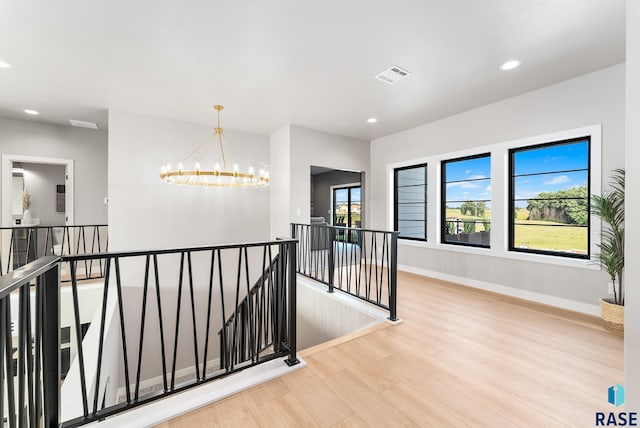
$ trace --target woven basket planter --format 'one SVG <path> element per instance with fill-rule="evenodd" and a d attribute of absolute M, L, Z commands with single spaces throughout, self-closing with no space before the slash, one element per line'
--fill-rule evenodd
<path fill-rule="evenodd" d="M 601 316 L 605 323 L 605 327 L 609 330 L 618 334 L 624 335 L 624 306 L 615 304 L 608 299 L 601 299 L 600 302 L 601 312 Z"/>

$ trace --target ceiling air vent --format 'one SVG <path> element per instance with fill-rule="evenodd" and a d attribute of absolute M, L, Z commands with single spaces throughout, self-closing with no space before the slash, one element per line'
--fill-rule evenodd
<path fill-rule="evenodd" d="M 84 121 L 69 119 L 70 124 L 75 127 L 78 127 L 92 129 L 98 130 L 98 127 L 96 123 Z"/>
<path fill-rule="evenodd" d="M 379 80 L 388 84 L 393 84 L 411 74 L 409 72 L 395 65 L 375 76 L 375 78 Z"/>

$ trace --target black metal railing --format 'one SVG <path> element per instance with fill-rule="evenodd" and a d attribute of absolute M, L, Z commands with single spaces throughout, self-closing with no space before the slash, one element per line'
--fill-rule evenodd
<path fill-rule="evenodd" d="M 162 250 L 67 256 L 61 259 L 71 267 L 71 285 L 73 292 L 77 349 L 77 365 L 71 367 L 70 376 L 75 371 L 80 384 L 78 396 L 65 398 L 82 404 L 81 414 L 61 423 L 65 427 L 74 427 L 98 420 L 276 358 L 285 357 L 288 365 L 296 364 L 296 240 L 288 239 L 267 242 Z M 84 261 L 105 259 L 104 289 L 98 322 L 91 327 L 98 336 L 96 349 L 85 349 L 80 333 L 76 270 Z M 120 380 L 105 368 L 106 363 L 112 366 L 114 359 L 119 360 Z M 118 392 L 109 392 L 104 382 L 108 375 L 111 384 L 120 387 Z M 117 340 L 109 339 L 111 328 L 115 328 Z M 117 401 L 104 397 L 121 396 Z"/>
<path fill-rule="evenodd" d="M 29 226 L 0 227 L 0 276 L 45 256 L 66 256 L 80 254 L 89 254 L 104 253 L 108 251 L 108 225 L 98 224 L 97 225 Z M 87 260 L 77 274 L 77 279 L 93 279 L 102 278 L 104 274 L 104 261 L 100 259 Z M 63 269 L 62 278 L 64 282 L 70 281 L 70 277 Z"/>
<path fill-rule="evenodd" d="M 457 244 L 457 243 L 474 246 L 483 247 L 490 247 L 490 236 L 491 224 L 490 219 L 471 219 L 447 218 L 443 225 L 443 242 L 451 244 Z"/>
<path fill-rule="evenodd" d="M 299 241 L 299 247 L 296 263 L 297 273 L 327 284 L 329 293 L 336 289 L 388 310 L 390 314 L 389 319 L 397 321 L 397 242 L 398 232 L 308 224 L 291 223 L 291 236 Z"/>
<path fill-rule="evenodd" d="M 48 256 L 39 259 L 0 277 L 0 413 L 9 427 L 52 427 L 57 426 L 60 401 L 60 376 L 59 353 L 60 347 L 59 322 L 59 257 Z M 36 294 L 32 302 L 32 290 Z"/>
<path fill-rule="evenodd" d="M 276 295 L 277 290 L 274 286 L 279 280 L 278 276 L 287 271 L 286 259 L 280 259 L 277 254 L 272 262 L 267 262 L 273 258 L 269 255 L 263 262 L 264 267 L 262 276 L 253 286 L 246 297 L 238 304 L 218 333 L 221 351 L 220 368 L 232 367 L 245 361 L 258 358 L 260 354 L 272 347 L 281 346 L 281 341 L 276 340 L 286 328 L 286 317 L 277 318 L 279 311 L 274 310 L 279 306 L 284 304 L 285 295 Z"/>

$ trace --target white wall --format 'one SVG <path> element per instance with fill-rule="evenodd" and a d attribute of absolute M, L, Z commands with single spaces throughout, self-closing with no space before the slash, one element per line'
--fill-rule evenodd
<path fill-rule="evenodd" d="M 371 148 L 371 224 L 373 228 L 388 228 L 389 221 L 387 208 L 391 197 L 387 180 L 387 166 L 394 163 L 546 134 L 598 124 L 602 124 L 602 172 L 608 176 L 610 169 L 624 166 L 624 64 L 606 69 L 475 109 L 438 121 L 372 141 Z M 429 272 L 444 278 L 482 287 L 503 291 L 512 291 L 518 295 L 589 312 L 597 311 L 598 299 L 606 295 L 607 276 L 597 270 L 502 258 L 451 251 L 444 251 L 401 243 L 398 250 L 399 264 L 417 272 Z M 497 195 L 500 190 L 492 187 L 492 192 Z M 432 223 L 427 227 L 438 227 Z"/>
<path fill-rule="evenodd" d="M 75 161 L 75 224 L 107 224 L 107 208 L 103 201 L 107 193 L 107 130 L 92 130 L 75 128 L 68 126 L 61 126 L 29 121 L 4 118 L 0 118 L 0 153 L 5 154 L 70 159 Z"/>
<path fill-rule="evenodd" d="M 376 308 L 366 312 L 366 304 L 338 292 L 328 293 L 325 284 L 321 285 L 307 278 L 299 277 L 297 284 L 298 288 L 297 301 L 297 347 L 299 351 L 357 331 L 384 321 L 388 313 Z"/>
<path fill-rule="evenodd" d="M 626 213 L 636 213 L 640 208 L 640 172 L 635 163 L 640 156 L 640 123 L 638 119 L 640 115 L 640 4 L 635 0 L 627 0 L 626 5 L 627 22 L 626 67 L 627 84 L 626 101 L 626 175 Z M 636 254 L 640 249 L 640 225 L 633 221 L 626 221 L 626 278 L 627 290 L 625 306 L 625 364 L 626 410 L 640 411 L 640 344 L 640 270 L 640 266 L 634 263 Z"/>
<path fill-rule="evenodd" d="M 152 249 L 265 240 L 270 238 L 270 222 L 269 189 L 227 189 L 165 184 L 158 178 L 164 156 L 185 156 L 214 131 L 212 127 L 115 111 L 109 111 L 109 196 L 110 250 Z M 249 159 L 268 162 L 270 150 L 268 136 L 225 130 L 226 138 L 233 144 Z M 272 170 L 270 175 L 277 175 L 277 171 Z"/>
<path fill-rule="evenodd" d="M 321 165 L 325 167 L 340 170 L 359 172 L 369 172 L 370 145 L 368 141 L 328 133 L 298 126 L 291 126 L 291 195 L 290 218 L 295 222 L 308 223 L 311 215 L 310 210 L 310 165 Z M 368 194 L 365 189 L 363 206 L 367 209 Z"/>
<path fill-rule="evenodd" d="M 368 141 L 328 133 L 298 126 L 291 125 L 283 128 L 271 135 L 272 149 L 272 177 L 288 167 L 289 173 L 289 179 L 286 184 L 279 180 L 272 190 L 272 235 L 279 236 L 290 236 L 290 222 L 309 223 L 311 215 L 310 210 L 310 165 L 321 165 L 328 168 L 348 171 L 365 172 L 365 178 L 369 169 L 369 161 L 370 145 Z M 363 205 L 367 210 L 368 193 L 366 184 L 362 183 Z"/>
<path fill-rule="evenodd" d="M 31 205 L 30 210 L 32 217 L 40 220 L 40 224 L 45 226 L 50 225 L 65 225 L 65 211 L 57 212 L 57 200 L 56 185 L 65 185 L 65 165 L 59 165 L 28 163 L 23 163 L 24 171 L 24 184 L 25 188 L 30 194 Z"/>
<path fill-rule="evenodd" d="M 270 161 L 271 175 L 270 189 L 271 195 L 271 213 L 270 228 L 272 237 L 286 237 L 290 236 L 289 218 L 290 206 L 290 179 L 291 175 L 290 140 L 290 126 L 286 126 L 273 133 L 270 137 L 270 153 L 271 157 Z"/>

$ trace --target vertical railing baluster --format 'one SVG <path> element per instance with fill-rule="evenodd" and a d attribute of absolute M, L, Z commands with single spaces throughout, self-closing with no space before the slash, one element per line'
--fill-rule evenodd
<path fill-rule="evenodd" d="M 238 327 L 238 316 L 235 316 L 234 319 L 232 342 L 231 349 L 233 353 L 231 356 L 231 368 L 232 370 L 236 362 L 237 355 Z M 241 280 L 242 264 L 242 249 L 240 246 L 238 253 L 238 264 L 236 284 L 235 302 L 234 307 L 237 311 L 239 300 L 240 284 Z"/>
<path fill-rule="evenodd" d="M 26 324 L 25 315 L 25 298 L 28 297 L 27 290 L 29 286 L 25 285 L 19 289 L 18 318 L 18 347 L 17 362 L 18 400 L 18 424 L 21 428 L 27 424 L 25 412 L 25 374 L 26 370 L 25 366 L 26 358 L 26 341 L 27 341 L 25 328 Z"/>
<path fill-rule="evenodd" d="M 100 275 L 102 277 L 104 276 L 103 265 L 103 259 L 99 259 L 99 263 Z M 99 230 L 98 230 L 97 235 L 98 252 L 103 252 L 102 249 L 101 250 L 100 237 Z M 99 229 L 98 228 L 96 225 L 96 229 Z M 106 252 L 106 248 L 105 250 L 104 252 Z"/>
<path fill-rule="evenodd" d="M 52 232 L 52 227 L 47 227 L 46 230 L 45 238 L 44 243 L 43 256 L 49 255 L 53 254 L 53 251 L 50 252 L 48 251 L 50 239 L 52 239 L 51 230 Z"/>
<path fill-rule="evenodd" d="M 268 308 L 266 324 L 269 328 L 268 329 L 271 333 L 271 340 L 268 341 L 269 344 L 273 343 L 273 332 L 275 331 L 274 312 L 274 277 L 276 273 L 277 267 L 277 259 L 275 259 L 275 266 L 273 262 L 270 263 L 270 274 L 268 280 L 267 289 L 269 294 L 268 303 Z M 270 244 L 268 247 L 269 261 L 274 260 L 272 254 L 272 247 Z M 265 347 L 267 344 L 267 340 L 265 337 Z M 276 269 L 274 271 L 274 265 Z"/>
<path fill-rule="evenodd" d="M 26 284 L 22 287 L 26 289 L 24 306 L 25 304 L 24 312 L 25 310 L 24 318 L 26 333 L 25 339 L 26 349 L 27 390 L 28 398 L 28 417 L 30 426 L 35 427 L 36 425 L 36 419 L 34 393 L 34 376 L 33 353 L 33 348 L 31 322 L 31 311 L 30 284 Z"/>
<path fill-rule="evenodd" d="M 249 350 L 253 350 L 255 345 L 255 332 L 253 322 L 253 308 L 251 296 L 251 289 L 249 273 L 249 265 L 248 250 L 246 246 L 244 247 L 245 269 L 245 278 L 247 293 L 246 297 L 248 316 L 248 329 L 247 344 Z M 255 356 L 251 352 L 247 357 L 252 359 L 252 362 L 256 362 Z"/>
<path fill-rule="evenodd" d="M 336 237 L 336 229 L 333 227 L 329 227 L 329 237 L 330 245 L 328 251 L 328 274 L 329 286 L 328 293 L 334 293 L 335 271 L 336 265 L 335 267 Z"/>
<path fill-rule="evenodd" d="M 16 230 L 12 228 L 11 232 L 11 236 L 10 240 L 9 251 L 7 261 L 7 268 L 6 272 L 8 272 L 12 270 L 12 265 L 11 267 L 12 261 L 14 265 L 16 265 L 15 260 L 15 256 L 14 247 L 16 244 L 15 238 L 15 234 Z"/>
<path fill-rule="evenodd" d="M 36 279 L 35 307 L 35 376 L 36 381 L 35 386 L 35 397 L 36 401 L 35 406 L 35 410 L 37 418 L 37 422 L 36 426 L 40 426 L 41 417 L 43 408 L 42 395 L 42 387 L 43 382 L 42 373 L 42 344 L 43 340 L 42 333 L 43 328 L 42 324 L 43 320 L 43 304 L 42 299 L 44 283 L 44 278 L 40 276 Z M 0 319 L 2 319 L 2 315 L 0 315 Z"/>
<path fill-rule="evenodd" d="M 377 265 L 374 271 L 375 260 L 377 256 L 378 249 L 376 233 L 372 233 L 372 242 L 370 255 L 369 266 L 369 282 L 366 287 L 365 294 L 366 299 L 369 300 L 370 298 L 370 293 L 374 278 L 377 282 Z"/>
<path fill-rule="evenodd" d="M 25 260 L 23 264 L 21 265 L 25 265 L 34 260 L 35 260 L 35 254 L 31 256 L 32 252 L 32 248 L 33 242 L 32 240 L 34 229 L 30 227 L 28 228 L 27 229 L 27 243 L 26 247 Z"/>
<path fill-rule="evenodd" d="M 76 273 L 77 265 L 75 260 L 71 260 L 69 264 L 70 268 L 73 305 L 75 328 L 77 348 L 78 349 L 77 353 L 79 365 L 83 410 L 85 418 L 88 414 L 88 408 L 86 382 L 86 375 L 84 361 L 84 353 L 81 322 L 80 320 L 79 309 L 80 308 L 77 287 L 77 277 Z"/>
<path fill-rule="evenodd" d="M 16 427 L 16 413 L 15 400 L 14 377 L 17 373 L 14 373 L 13 364 L 13 343 L 11 327 L 11 310 L 10 295 L 5 297 L 2 301 L 4 316 L 4 334 L 6 339 L 5 342 L 5 361 L 7 377 L 7 419 L 11 428 Z"/>
<path fill-rule="evenodd" d="M 7 386 L 7 420 L 11 428 L 16 427 L 16 411 L 14 383 L 13 379 L 15 374 L 13 370 L 13 335 L 11 332 L 11 296 L 9 295 L 0 301 L 2 317 L 3 319 L 2 332 L 5 345 L 4 353 L 5 357 L 5 361 Z M 4 411 L 2 415 L 4 418 Z"/>
<path fill-rule="evenodd" d="M 94 395 L 93 411 L 93 415 L 97 414 L 98 409 L 100 382 L 101 378 L 102 358 L 104 343 L 104 336 L 106 315 L 106 311 L 108 296 L 108 290 L 110 278 L 110 272 L 111 258 L 106 258 L 105 275 L 103 294 L 99 338 L 98 354 L 97 359 L 96 379 Z"/>
<path fill-rule="evenodd" d="M 210 333 L 211 315 L 212 303 L 213 289 L 214 277 L 215 255 L 215 250 L 211 250 L 211 258 L 209 276 L 209 286 L 207 304 L 207 314 L 206 327 L 205 340 L 203 361 L 202 376 L 202 380 L 206 379 L 206 372 L 208 356 L 208 350 Z"/>
<path fill-rule="evenodd" d="M 288 281 L 288 293 L 289 297 L 288 306 L 289 336 L 288 344 L 289 346 L 289 355 L 286 363 L 289 367 L 299 363 L 297 356 L 297 322 L 296 318 L 297 308 L 297 275 L 295 263 L 296 255 L 296 242 L 285 244 L 286 248 L 286 256 L 289 260 Z M 285 290 L 287 280 L 283 278 L 282 284 Z"/>
<path fill-rule="evenodd" d="M 116 285 L 119 313 L 123 357 L 125 381 L 125 387 L 127 403 L 131 403 L 130 382 L 128 358 L 126 338 L 125 327 L 124 310 L 122 294 L 122 286 L 121 281 L 119 257 L 115 257 L 116 281 Z"/>
<path fill-rule="evenodd" d="M 80 226 L 82 235 L 83 249 L 84 254 L 86 254 L 87 253 L 86 248 L 86 243 L 85 226 Z M 91 275 L 90 274 L 90 269 L 88 272 L 89 265 L 87 259 L 84 260 L 85 272 L 85 279 L 89 279 Z"/>
<path fill-rule="evenodd" d="M 398 233 L 394 231 L 391 236 L 391 249 L 390 262 L 389 269 L 391 269 L 391 277 L 389 299 L 390 317 L 388 318 L 392 321 L 397 321 L 397 252 L 397 243 Z"/>
<path fill-rule="evenodd" d="M 278 245 L 278 260 L 276 266 L 276 271 L 275 280 L 273 286 L 273 319 L 274 327 L 273 340 L 274 352 L 281 352 L 281 317 L 282 319 L 280 304 L 281 287 L 280 286 L 281 279 L 284 274 L 283 262 L 284 256 L 282 253 L 282 245 Z"/>
<path fill-rule="evenodd" d="M 200 370 L 198 346 L 197 335 L 197 330 L 195 302 L 194 293 L 193 279 L 192 266 L 191 253 L 190 250 L 187 254 L 188 273 L 189 281 L 189 288 L 191 304 L 192 316 L 192 320 L 194 356 L 196 373 L 196 381 L 200 380 Z"/>
<path fill-rule="evenodd" d="M 221 369 L 229 370 L 230 366 L 229 361 L 229 353 L 227 332 L 226 319 L 225 303 L 224 292 L 224 286 L 222 268 L 222 260 L 221 262 L 222 255 L 221 250 L 217 248 L 218 258 L 218 266 L 219 282 L 221 306 L 222 310 L 221 313 L 222 321 L 221 338 L 221 342 L 224 346 L 220 348 L 220 361 Z"/>
<path fill-rule="evenodd" d="M 58 264 L 54 266 L 44 274 L 43 295 L 43 355 L 47 355 L 43 360 L 44 424 L 46 428 L 58 427 L 60 420 L 61 390 L 60 373 L 60 292 L 59 285 L 60 277 Z"/>
<path fill-rule="evenodd" d="M 384 273 L 384 269 L 385 265 L 384 263 L 386 254 L 387 254 L 388 250 L 387 234 L 382 234 L 382 252 L 380 258 L 380 268 L 379 272 L 380 278 L 379 284 L 376 280 L 376 303 L 381 304 Z"/>
<path fill-rule="evenodd" d="M 142 357 L 143 349 L 146 315 L 146 311 L 148 290 L 148 286 L 150 262 L 150 255 L 145 256 L 145 268 L 143 290 L 143 295 L 141 317 L 140 326 L 139 341 L 137 365 L 136 380 L 134 396 L 134 401 L 138 402 L 141 373 Z"/>
<path fill-rule="evenodd" d="M 0 349 L 0 413 L 1 417 L 5 418 L 5 410 L 4 408 L 5 398 L 4 394 L 5 390 L 5 378 L 6 378 L 7 384 L 12 378 L 10 371 L 11 366 L 7 366 L 8 368 L 6 377 L 4 371 L 5 367 L 4 349 Z M 0 345 L 8 342 L 8 336 L 6 335 L 5 324 L 6 319 L 5 316 L 5 300 L 11 297 L 7 296 L 0 300 Z"/>
<path fill-rule="evenodd" d="M 99 226 L 96 225 L 92 226 L 92 230 L 93 228 L 91 247 L 91 254 L 95 254 L 95 246 L 96 232 L 98 227 Z M 89 262 L 89 278 L 92 278 L 92 274 L 93 266 L 94 259 L 92 257 Z"/>
<path fill-rule="evenodd" d="M 256 359 L 259 359 L 261 349 L 262 337 L 263 330 L 262 326 L 264 313 L 264 299 L 265 283 L 266 281 L 264 276 L 266 272 L 267 266 L 271 265 L 271 261 L 267 264 L 266 258 L 267 252 L 267 248 L 266 244 L 263 248 L 262 265 L 261 276 L 260 280 L 261 284 L 259 287 L 259 291 L 257 295 L 256 303 L 258 307 L 257 322 L 257 340 L 256 347 L 255 351 Z"/>
<path fill-rule="evenodd" d="M 184 266 L 184 260 L 185 256 L 184 252 L 181 252 L 179 275 L 178 292 L 177 301 L 175 330 L 174 343 L 172 366 L 171 377 L 171 390 L 173 390 L 175 386 L 175 376 L 177 360 L 177 352 L 178 344 L 179 326 L 181 305 L 182 291 L 183 282 Z"/>
<path fill-rule="evenodd" d="M 161 352 L 162 370 L 163 384 L 164 392 L 168 392 L 167 371 L 166 356 L 164 336 L 162 309 L 160 287 L 158 269 L 157 254 L 154 254 L 153 257 L 154 271 L 154 275 L 156 292 L 156 298 L 158 314 Z"/>

